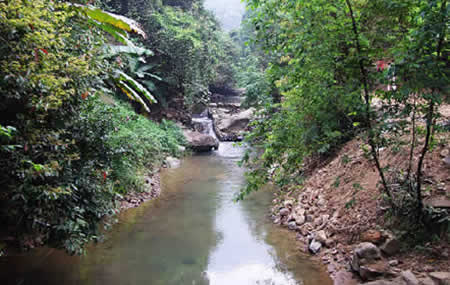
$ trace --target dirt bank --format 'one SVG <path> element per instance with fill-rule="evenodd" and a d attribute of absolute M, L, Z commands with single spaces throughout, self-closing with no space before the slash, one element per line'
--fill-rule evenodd
<path fill-rule="evenodd" d="M 378 269 L 381 278 L 403 278 L 402 271 L 409 270 L 422 282 L 429 281 L 429 272 L 450 270 L 448 230 L 440 233 L 440 237 L 436 234 L 434 241 L 414 246 L 404 243 L 403 239 L 414 238 L 416 231 L 398 232 L 398 221 L 389 217 L 390 213 L 386 204 L 381 197 L 378 185 L 379 175 L 373 162 L 368 158 L 363 149 L 365 144 L 363 140 L 356 138 L 343 146 L 334 157 L 322 162 L 312 170 L 303 186 L 292 186 L 288 189 L 283 189 L 273 201 L 272 216 L 274 222 L 297 232 L 297 239 L 303 251 L 311 251 L 311 243 L 314 242 L 313 251 L 317 251 L 316 257 L 326 265 L 331 276 L 336 279 L 336 284 L 356 284 L 363 281 L 358 274 L 349 274 L 353 271 L 350 264 L 355 255 L 355 251 L 362 242 L 370 242 L 380 248 L 383 269 Z M 450 200 L 450 167 L 444 160 L 450 150 L 450 132 L 439 134 L 438 143 L 425 159 L 423 196 L 427 204 L 438 202 L 449 205 Z M 408 160 L 408 150 L 390 148 L 381 151 L 381 162 L 383 167 L 389 165 L 394 168 L 404 168 Z M 384 244 L 394 239 L 392 251 L 383 249 Z M 414 160 L 416 164 L 420 149 L 418 149 Z M 401 283 L 382 283 L 385 284 L 405 284 Z"/>
<path fill-rule="evenodd" d="M 120 201 L 120 210 L 123 211 L 130 208 L 134 208 L 139 206 L 143 203 L 150 200 L 154 199 L 160 196 L 161 192 L 160 177 L 160 170 L 149 174 L 145 179 L 145 190 L 142 192 L 134 192 L 130 193 L 123 197 Z"/>

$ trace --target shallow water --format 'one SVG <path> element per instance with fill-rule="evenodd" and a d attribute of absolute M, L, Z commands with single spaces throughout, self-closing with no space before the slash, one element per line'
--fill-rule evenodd
<path fill-rule="evenodd" d="M 106 242 L 89 247 L 87 255 L 82 257 L 70 257 L 60 251 L 45 249 L 35 250 L 24 256 L 2 258 L 0 264 L 0 284 L 107 284 L 111 285 L 142 284 L 160 285 L 181 284 L 209 284 L 213 285 L 230 284 L 255 284 L 288 285 L 292 284 L 321 285 L 333 284 L 321 268 L 296 248 L 294 234 L 272 224 L 267 216 L 271 198 L 270 191 L 260 191 L 243 202 L 235 203 L 231 200 L 244 182 L 243 170 L 236 165 L 242 153 L 242 148 L 234 148 L 231 143 L 222 143 L 218 151 L 211 154 L 197 155 L 184 160 L 180 168 L 162 171 L 162 194 L 160 198 L 136 209 L 132 209 L 121 215 L 119 221 L 107 235 Z"/>

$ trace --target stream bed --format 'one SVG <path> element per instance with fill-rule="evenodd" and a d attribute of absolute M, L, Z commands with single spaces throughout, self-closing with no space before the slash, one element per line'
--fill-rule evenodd
<path fill-rule="evenodd" d="M 120 215 L 118 223 L 107 233 L 105 242 L 89 246 L 86 256 L 72 258 L 61 251 L 43 248 L 34 250 L 21 256 L 0 258 L 0 284 L 66 285 L 77 284 L 134 285 L 138 284 L 159 285 L 230 284 L 235 285 L 250 284 L 289 285 L 293 284 L 316 285 L 333 284 L 321 266 L 311 261 L 310 257 L 296 248 L 295 234 L 272 224 L 267 215 L 270 208 L 271 192 L 261 190 L 242 202 L 236 203 L 231 200 L 245 183 L 244 170 L 236 165 L 243 152 L 243 148 L 233 147 L 233 143 L 221 143 L 218 151 L 189 157 L 183 160 L 180 168 L 163 170 L 161 177 L 162 193 L 160 198 L 149 202 L 136 209 L 131 209 Z"/>

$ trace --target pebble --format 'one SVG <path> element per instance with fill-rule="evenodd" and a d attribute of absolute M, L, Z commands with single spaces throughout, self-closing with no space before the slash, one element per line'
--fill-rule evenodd
<path fill-rule="evenodd" d="M 397 266 L 399 263 L 399 261 L 397 260 L 390 260 L 389 263 L 390 266 Z"/>

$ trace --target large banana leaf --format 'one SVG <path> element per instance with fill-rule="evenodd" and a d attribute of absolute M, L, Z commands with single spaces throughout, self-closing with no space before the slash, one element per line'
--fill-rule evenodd
<path fill-rule="evenodd" d="M 138 82 L 123 72 L 118 70 L 115 77 L 116 83 L 121 90 L 132 100 L 137 101 L 144 107 L 147 112 L 151 112 L 149 107 L 143 98 L 147 99 L 148 102 L 153 103 L 157 103 L 157 101 L 153 95 L 142 85 Z"/>
<path fill-rule="evenodd" d="M 146 55 L 147 56 L 153 56 L 154 54 L 151 50 L 144 48 L 133 46 L 126 46 L 111 45 L 107 46 L 107 51 L 105 57 L 109 57 L 108 58 L 116 56 L 119 54 L 126 54 L 138 56 Z"/>
<path fill-rule="evenodd" d="M 120 81 L 116 83 L 119 88 L 126 94 L 128 98 L 134 101 L 138 101 L 149 114 L 150 112 L 150 110 L 145 101 L 135 92 L 133 88 L 128 85 L 124 82 L 122 81 Z"/>
<path fill-rule="evenodd" d="M 137 22 L 133 20 L 123 16 L 104 11 L 96 7 L 89 5 L 72 4 L 72 6 L 85 14 L 91 19 L 97 22 L 98 26 L 115 37 L 115 38 L 124 43 L 126 43 L 127 38 L 126 36 L 126 32 L 136 33 L 140 35 L 144 38 L 146 38 L 146 33 L 142 30 Z"/>

